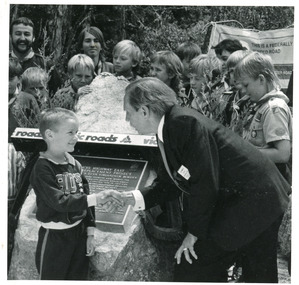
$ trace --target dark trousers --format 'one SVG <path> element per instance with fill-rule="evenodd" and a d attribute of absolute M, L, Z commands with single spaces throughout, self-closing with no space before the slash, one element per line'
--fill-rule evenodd
<path fill-rule="evenodd" d="M 277 258 L 277 240 L 278 230 L 281 222 L 281 218 L 279 218 L 266 230 L 262 233 L 253 241 L 236 251 L 226 251 L 221 248 L 212 240 L 201 241 L 195 242 L 194 249 L 199 259 L 195 260 L 192 256 L 192 264 L 190 264 L 185 260 L 184 253 L 182 257 L 181 264 L 175 266 L 174 281 L 177 282 L 227 282 L 227 269 L 237 260 L 242 267 L 242 273 L 243 281 L 247 283 L 278 283 Z"/>
<path fill-rule="evenodd" d="M 36 254 L 36 264 L 41 280 L 87 280 L 89 260 L 86 254 L 86 243 L 87 235 L 83 223 L 80 224 L 72 228 L 64 230 L 58 230 L 46 229 L 40 226 Z"/>

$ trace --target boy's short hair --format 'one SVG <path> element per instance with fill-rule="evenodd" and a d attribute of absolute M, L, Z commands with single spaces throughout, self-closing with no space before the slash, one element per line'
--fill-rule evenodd
<path fill-rule="evenodd" d="M 74 73 L 74 72 L 78 67 L 83 68 L 87 68 L 91 70 L 92 74 L 94 74 L 94 64 L 92 59 L 88 56 L 84 54 L 79 54 L 75 55 L 69 60 L 68 65 L 68 74 L 71 75 Z"/>
<path fill-rule="evenodd" d="M 43 138 L 45 138 L 45 132 L 48 128 L 55 131 L 60 124 L 71 118 L 72 119 L 78 120 L 76 115 L 73 111 L 66 109 L 58 107 L 54 108 L 51 108 L 43 110 L 40 115 L 39 126 L 39 130 Z"/>
<path fill-rule="evenodd" d="M 185 60 L 189 61 L 202 53 L 201 50 L 201 48 L 196 43 L 190 42 L 185 42 L 181 44 L 177 47 L 176 53 L 181 60 Z"/>
<path fill-rule="evenodd" d="M 202 74 L 204 76 L 208 76 L 209 79 L 213 81 L 214 78 L 218 76 L 221 72 L 221 70 L 222 62 L 215 56 L 204 54 L 198 56 L 191 60 L 190 65 L 190 73 L 198 74 Z"/>
<path fill-rule="evenodd" d="M 239 50 L 234 52 L 233 52 L 228 58 L 226 62 L 226 66 L 228 70 L 229 69 L 233 68 L 246 56 L 253 51 L 247 50 Z"/>
<path fill-rule="evenodd" d="M 22 67 L 18 58 L 10 57 L 9 60 L 9 79 L 12 79 L 17 76 L 17 77 L 21 77 L 21 76 L 23 72 Z"/>
<path fill-rule="evenodd" d="M 22 24 L 26 26 L 29 26 L 33 28 L 33 32 L 34 30 L 34 24 L 29 18 L 25 17 L 21 17 L 19 18 L 18 18 L 12 21 L 11 25 L 10 26 L 10 34 L 12 33 L 13 27 L 13 26 L 17 25 Z"/>
<path fill-rule="evenodd" d="M 113 49 L 113 53 L 112 54 L 118 53 L 129 50 L 131 56 L 134 63 L 139 64 L 141 60 L 141 51 L 140 49 L 134 41 L 130 40 L 122 40 L 115 45 Z"/>
<path fill-rule="evenodd" d="M 24 90 L 28 87 L 34 84 L 39 84 L 41 81 L 46 87 L 49 79 L 47 72 L 43 69 L 39 67 L 30 67 L 24 71 L 21 77 L 22 79 L 22 89 Z"/>
<path fill-rule="evenodd" d="M 236 82 L 244 78 L 251 78 L 255 80 L 261 75 L 264 76 L 268 84 L 272 84 L 275 89 L 280 89 L 280 81 L 276 73 L 273 63 L 272 58 L 268 55 L 266 55 L 255 51 L 250 53 L 241 60 L 237 65 L 234 71 L 234 75 Z"/>

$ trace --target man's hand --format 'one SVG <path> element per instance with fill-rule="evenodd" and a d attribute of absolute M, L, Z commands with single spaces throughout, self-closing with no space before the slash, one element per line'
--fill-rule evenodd
<path fill-rule="evenodd" d="M 121 194 L 121 198 L 127 206 L 128 205 L 134 206 L 135 204 L 135 199 L 131 191 L 130 193 L 129 191 L 127 192 L 122 192 Z"/>
<path fill-rule="evenodd" d="M 198 238 L 190 233 L 188 233 L 183 241 L 182 245 L 180 247 L 177 251 L 175 255 L 175 259 L 177 259 L 177 264 L 180 264 L 181 260 L 181 256 L 183 252 L 184 253 L 186 260 L 191 264 L 192 264 L 192 260 L 190 256 L 190 253 L 196 260 L 197 258 L 197 256 L 194 250 L 194 245 Z"/>
<path fill-rule="evenodd" d="M 95 236 L 91 235 L 87 237 L 87 241 L 86 246 L 87 251 L 86 256 L 90 256 L 94 255 L 95 249 L 95 244 L 94 237 Z"/>

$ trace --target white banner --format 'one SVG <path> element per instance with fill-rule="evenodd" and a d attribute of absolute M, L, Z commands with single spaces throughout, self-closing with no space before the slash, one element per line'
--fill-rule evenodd
<path fill-rule="evenodd" d="M 293 68 L 293 52 L 294 32 L 294 28 L 290 28 L 264 31 L 257 31 L 238 28 L 213 23 L 209 46 L 209 51 L 213 52 L 212 46 L 216 45 L 223 40 L 229 38 L 233 38 L 238 40 L 245 46 L 251 50 L 259 52 L 271 56 L 277 74 L 280 79 L 282 88 L 287 88 L 288 84 Z"/>
<path fill-rule="evenodd" d="M 79 131 L 77 134 L 78 138 L 78 142 L 98 143 L 103 144 L 131 145 L 136 146 L 158 147 L 157 146 L 156 136 L 138 135 L 126 134 L 106 133 L 84 132 Z M 38 129 L 34 128 L 16 128 L 11 137 L 15 139 L 36 139 L 41 141 L 42 137 Z"/>

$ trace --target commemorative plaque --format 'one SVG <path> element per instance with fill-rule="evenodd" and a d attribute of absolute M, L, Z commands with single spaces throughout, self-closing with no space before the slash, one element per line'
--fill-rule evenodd
<path fill-rule="evenodd" d="M 151 155 L 152 151 L 158 150 L 155 136 L 119 134 L 113 133 L 83 132 L 81 130 L 78 134 L 78 140 L 73 155 L 82 165 L 86 177 L 89 183 L 91 193 L 95 193 L 107 189 L 114 189 L 120 191 L 127 191 L 142 188 L 148 179 L 149 174 L 147 157 Z M 136 215 L 131 206 L 127 206 L 117 213 L 108 213 L 104 211 L 100 207 L 96 207 L 96 218 L 97 228 L 103 231 L 116 232 L 125 232 L 130 226 L 137 215 Z M 38 129 L 26 128 L 16 128 L 11 137 L 17 151 L 42 151 L 45 144 Z M 27 189 L 24 189 L 24 196 L 25 198 Z"/>
<path fill-rule="evenodd" d="M 97 193 L 103 190 L 111 189 L 121 191 L 119 192 L 133 190 L 143 186 L 148 178 L 148 162 L 143 160 L 121 159 L 115 158 L 101 157 L 83 156 L 75 155 L 75 157 L 82 165 L 84 174 L 88 181 L 91 193 Z M 95 209 L 96 213 L 96 224 L 99 229 L 103 231 L 116 232 L 126 232 L 137 215 L 133 210 L 131 206 L 125 206 L 115 213 L 108 213 L 98 205 Z"/>

